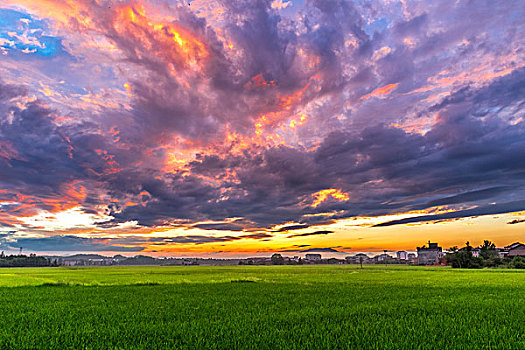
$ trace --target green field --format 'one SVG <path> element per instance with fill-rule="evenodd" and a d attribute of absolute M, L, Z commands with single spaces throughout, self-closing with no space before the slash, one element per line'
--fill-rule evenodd
<path fill-rule="evenodd" d="M 203 349 L 437 349 L 525 349 L 525 272 L 517 270 L 456 270 L 441 268 L 367 266 L 362 270 L 354 265 L 330 266 L 134 267 L 66 268 L 20 268 L 0 269 L 0 349 L 147 349 L 180 348 Z"/>

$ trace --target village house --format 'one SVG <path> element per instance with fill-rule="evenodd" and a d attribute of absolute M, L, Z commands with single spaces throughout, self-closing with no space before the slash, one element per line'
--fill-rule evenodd
<path fill-rule="evenodd" d="M 525 244 L 519 243 L 521 242 L 517 242 L 505 247 L 505 249 L 508 253 L 507 254 L 508 257 L 523 256 L 525 256 Z"/>
<path fill-rule="evenodd" d="M 508 252 L 509 251 L 504 248 L 496 248 L 496 250 L 498 253 L 498 257 L 502 259 L 506 257 L 508 253 Z"/>
<path fill-rule="evenodd" d="M 393 257 L 388 254 L 384 253 L 383 254 L 377 255 L 373 257 L 373 259 L 375 263 L 391 261 L 393 260 Z"/>
<path fill-rule="evenodd" d="M 306 254 L 305 259 L 308 261 L 321 261 L 321 254 Z"/>
<path fill-rule="evenodd" d="M 360 264 L 361 262 L 364 264 L 366 264 L 370 262 L 370 258 L 365 254 L 363 253 L 359 253 L 354 256 L 349 256 L 345 257 L 346 262 L 350 264 Z"/>
<path fill-rule="evenodd" d="M 442 247 L 438 246 L 438 243 L 432 243 L 429 241 L 427 246 L 417 247 L 417 255 L 418 253 L 417 259 L 419 265 L 434 265 L 440 263 L 441 259 L 442 259 L 443 255 Z"/>
<path fill-rule="evenodd" d="M 397 259 L 402 260 L 407 260 L 407 252 L 405 251 L 399 251 L 397 252 L 396 253 Z"/>
<path fill-rule="evenodd" d="M 114 264 L 113 258 L 100 255 L 96 254 L 78 254 L 70 256 L 62 257 L 60 258 L 62 266 L 101 266 L 110 265 Z"/>
<path fill-rule="evenodd" d="M 289 264 L 299 263 L 300 259 L 300 257 L 298 256 L 295 256 L 291 257 L 285 257 L 285 262 L 291 263 Z"/>

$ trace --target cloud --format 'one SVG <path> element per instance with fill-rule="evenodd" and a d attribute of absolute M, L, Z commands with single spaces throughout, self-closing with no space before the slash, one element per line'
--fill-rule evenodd
<path fill-rule="evenodd" d="M 335 232 L 328 230 L 320 230 L 318 231 L 310 232 L 306 233 L 296 234 L 288 236 L 288 238 L 301 237 L 319 235 L 325 235 L 330 234 Z"/>
<path fill-rule="evenodd" d="M 268 239 L 273 237 L 272 235 L 264 232 L 255 232 L 257 233 L 253 233 L 245 235 L 240 236 L 240 238 L 253 239 Z"/>
<path fill-rule="evenodd" d="M 241 239 L 240 237 L 226 236 L 220 236 L 222 237 L 214 236 L 190 235 L 188 236 L 179 236 L 165 239 L 164 244 L 182 243 L 185 244 L 189 243 L 194 244 L 214 243 L 219 242 L 228 242 L 237 240 Z"/>
<path fill-rule="evenodd" d="M 61 235 L 45 237 L 28 237 L 14 231 L 7 232 L 9 233 L 0 234 L 0 248 L 9 250 L 18 249 L 21 247 L 26 250 L 39 252 L 56 251 L 66 251 L 87 252 L 104 251 L 127 252 L 134 252 L 145 251 L 146 246 L 160 247 L 164 246 L 187 245 L 198 245 L 212 243 L 216 243 L 233 242 L 242 239 L 262 239 L 271 237 L 272 236 L 264 233 L 256 233 L 239 236 L 233 236 L 229 235 L 221 236 L 195 235 L 188 235 L 155 237 L 131 235 L 126 235 L 116 238 L 87 238 L 70 235 Z"/>
<path fill-rule="evenodd" d="M 298 224 L 296 225 L 290 225 L 284 226 L 274 231 L 275 232 L 283 232 L 293 230 L 295 230 L 307 228 L 310 226 L 307 224 Z"/>
<path fill-rule="evenodd" d="M 513 2 L 462 2 L 450 7 L 442 1 L 403 5 L 378 0 L 365 4 L 336 0 L 299 3 L 264 1 L 216 1 L 212 5 L 143 1 L 116 3 L 109 9 L 104 2 L 16 1 L 16 11 L 3 9 L 2 31 L 15 34 L 0 36 L 2 60 L 0 90 L 0 222 L 5 226 L 40 235 L 51 235 L 49 227 L 29 225 L 24 218 L 61 212 L 73 208 L 102 218 L 90 229 L 113 230 L 132 221 L 139 228 L 190 227 L 228 232 L 248 232 L 245 237 L 273 239 L 269 231 L 284 232 L 332 223 L 342 218 L 430 211 L 443 205 L 451 212 L 383 223 L 378 226 L 509 212 L 521 208 L 520 198 L 525 195 L 524 166 L 519 160 L 525 158 L 525 127 L 523 107 L 525 92 L 525 62 L 520 57 L 522 24 L 516 16 Z M 215 243 L 239 240 L 235 234 L 218 237 L 194 234 L 159 243 Z M 324 230 L 295 236 L 320 235 Z M 32 55 L 16 52 L 36 49 Z"/>
<path fill-rule="evenodd" d="M 0 16 L 3 20 L 0 24 L 0 47 L 4 56 L 8 55 L 12 56 L 18 60 L 24 60 L 33 58 L 35 56 L 41 59 L 51 59 L 60 55 L 68 55 L 65 51 L 60 38 L 52 36 L 46 35 L 45 32 L 48 28 L 44 21 L 36 19 L 25 13 L 9 9 L 4 9 L 0 8 Z"/>
<path fill-rule="evenodd" d="M 425 222 L 441 220 L 445 220 L 477 216 L 498 214 L 521 211 L 525 209 L 525 201 L 515 201 L 506 203 L 489 205 L 487 206 L 470 209 L 462 210 L 440 214 L 419 216 L 386 222 L 374 225 L 374 227 L 379 227 L 418 222 Z"/>
<path fill-rule="evenodd" d="M 442 198 L 434 200 L 427 202 L 427 205 L 430 207 L 436 206 L 471 202 L 484 199 L 491 198 L 496 195 L 511 190 L 506 187 L 496 187 L 474 191 L 468 192 L 454 196 Z"/>
<path fill-rule="evenodd" d="M 144 247 L 128 247 L 106 244 L 96 239 L 71 236 L 65 235 L 67 236 L 55 236 L 34 238 L 30 237 L 11 237 L 8 239 L 2 238 L 0 241 L 0 245 L 6 249 L 17 249 L 22 248 L 26 250 L 39 252 L 62 251 L 95 251 L 136 252 L 143 251 Z"/>
<path fill-rule="evenodd" d="M 193 227 L 202 229 L 207 230 L 216 230 L 237 231 L 243 231 L 243 227 L 242 226 L 230 223 L 212 223 L 208 224 L 199 224 L 193 225 Z"/>
<path fill-rule="evenodd" d="M 324 253 L 322 252 L 329 253 L 342 253 L 342 252 L 336 249 L 328 247 L 329 248 L 317 248 L 313 247 L 315 248 L 299 249 L 293 249 L 281 250 L 281 252 L 290 252 L 307 253 L 311 253 L 315 252 Z"/>

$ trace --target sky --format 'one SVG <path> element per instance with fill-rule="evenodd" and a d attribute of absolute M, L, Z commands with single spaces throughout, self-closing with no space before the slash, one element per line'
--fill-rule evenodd
<path fill-rule="evenodd" d="M 439 242 L 444 248 L 490 239 L 501 247 L 525 238 L 525 1 L 379 0 L 198 0 L 181 2 L 172 0 L 0 0 L 0 251 L 71 254 L 82 252 L 131 255 L 224 257 L 265 256 L 275 252 L 295 256 L 314 251 L 335 256 L 387 250 L 412 250 L 430 240 Z"/>

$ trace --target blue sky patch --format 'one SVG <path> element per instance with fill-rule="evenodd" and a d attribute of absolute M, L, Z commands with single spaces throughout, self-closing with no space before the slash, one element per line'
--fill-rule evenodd
<path fill-rule="evenodd" d="M 44 58 L 52 58 L 64 54 L 68 54 L 64 50 L 62 44 L 62 39 L 44 34 L 47 28 L 46 22 L 36 19 L 26 13 L 8 9 L 0 9 L 0 45 L 1 51 L 5 54 L 28 55 L 28 56 Z"/>
<path fill-rule="evenodd" d="M 383 18 L 379 18 L 377 19 L 376 19 L 372 22 L 371 23 L 364 26 L 364 31 L 370 36 L 371 36 L 376 32 L 380 32 L 384 31 L 387 27 L 388 23 L 387 19 Z"/>

